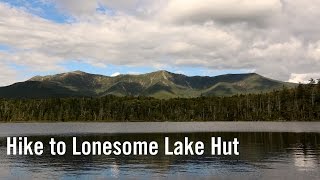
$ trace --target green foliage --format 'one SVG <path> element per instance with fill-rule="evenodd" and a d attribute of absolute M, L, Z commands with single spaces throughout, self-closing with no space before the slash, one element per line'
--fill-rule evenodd
<path fill-rule="evenodd" d="M 254 73 L 244 74 L 230 74 L 213 77 L 209 77 L 195 76 L 191 77 L 180 74 L 176 74 L 165 71 L 159 71 L 151 73 L 139 75 L 120 75 L 115 77 L 111 77 L 86 73 L 79 71 L 66 73 L 43 77 L 39 76 L 33 78 L 28 81 L 0 88 L 0 98 L 33 98 L 56 97 L 102 97 L 107 95 L 126 96 L 144 96 L 153 97 L 161 99 L 176 98 L 190 98 L 202 96 L 230 96 L 238 94 L 243 94 L 267 92 L 283 88 L 281 86 L 294 87 L 295 84 L 286 83 L 269 79 Z"/>
<path fill-rule="evenodd" d="M 275 90 L 268 93 L 235 95 L 227 97 L 218 97 L 212 96 L 208 97 L 188 98 L 157 99 L 150 97 L 138 97 L 128 96 L 120 97 L 109 95 L 104 97 L 92 98 L 58 98 L 36 99 L 0 99 L 0 119 L 2 122 L 23 121 L 50 121 L 54 122 L 61 121 L 88 121 L 92 122 L 99 121 L 103 122 L 124 121 L 320 121 L 320 91 L 319 84 L 312 83 L 306 85 L 300 84 L 295 88 L 291 89 L 284 87 L 280 90 Z"/>

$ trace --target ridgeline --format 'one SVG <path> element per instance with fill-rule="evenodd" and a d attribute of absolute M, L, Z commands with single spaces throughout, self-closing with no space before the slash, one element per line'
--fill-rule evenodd
<path fill-rule="evenodd" d="M 188 76 L 181 74 L 177 74 L 166 71 L 158 71 L 150 73 L 138 75 L 120 75 L 113 77 L 86 73 L 78 71 L 46 76 L 36 76 L 25 82 L 16 83 L 6 87 L 0 87 L 0 98 L 51 98 L 74 97 L 102 97 L 110 95 L 121 96 L 136 96 L 154 97 L 159 99 L 180 98 L 193 98 L 203 96 L 230 96 L 238 94 L 261 93 L 269 92 L 280 89 L 284 86 L 290 88 L 296 86 L 295 84 L 273 80 L 254 73 L 240 74 L 229 74 L 212 77 L 204 76 Z"/>

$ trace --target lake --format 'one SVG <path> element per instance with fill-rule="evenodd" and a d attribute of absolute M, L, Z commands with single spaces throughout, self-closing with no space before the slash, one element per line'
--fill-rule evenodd
<path fill-rule="evenodd" d="M 284 122 L 224 122 L 202 123 L 167 123 L 55 123 L 51 124 L 41 123 L 0 124 L 0 179 L 45 179 L 49 176 L 53 179 L 147 179 L 193 179 L 197 178 L 206 179 L 220 178 L 229 179 L 235 178 L 240 179 L 258 179 L 262 178 L 269 179 L 284 179 L 320 179 L 320 123 L 302 122 L 294 122 L 290 123 Z M 6 136 L 28 136 L 28 140 L 41 141 L 47 146 L 52 136 L 57 140 L 66 142 L 68 146 L 72 144 L 72 137 L 76 136 L 80 141 L 148 141 L 155 141 L 159 143 L 159 153 L 155 156 L 148 155 L 144 156 L 127 156 L 123 155 L 117 156 L 113 155 L 107 156 L 72 156 L 72 150 L 68 149 L 65 156 L 52 156 L 46 146 L 43 156 L 6 156 Z M 183 141 L 185 136 L 194 141 L 201 141 L 205 143 L 205 153 L 200 156 L 164 156 L 164 137 L 169 137 L 171 141 Z M 239 148 L 240 156 L 214 156 L 210 154 L 210 137 L 221 137 L 226 140 L 238 139 L 240 143 Z"/>

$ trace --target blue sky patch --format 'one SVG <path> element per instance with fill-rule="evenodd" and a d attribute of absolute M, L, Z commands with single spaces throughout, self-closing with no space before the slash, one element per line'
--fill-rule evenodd
<path fill-rule="evenodd" d="M 25 9 L 25 10 L 34 15 L 58 23 L 65 23 L 70 21 L 71 17 L 68 16 L 57 9 L 54 3 L 48 1 L 38 0 L 0 0 L 0 2 L 4 2 L 14 7 Z"/>

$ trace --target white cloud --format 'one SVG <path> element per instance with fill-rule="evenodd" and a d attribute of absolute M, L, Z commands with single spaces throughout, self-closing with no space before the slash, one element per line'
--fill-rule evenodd
<path fill-rule="evenodd" d="M 116 72 L 112 74 L 111 73 L 111 77 L 114 77 L 120 75 L 122 73 Z"/>
<path fill-rule="evenodd" d="M 0 61 L 0 86 L 3 86 L 8 85 L 15 81 L 20 80 L 22 79 L 19 77 L 18 76 L 18 72 L 6 64 Z"/>
<path fill-rule="evenodd" d="M 320 79 L 320 73 L 316 73 L 300 74 L 293 74 L 295 73 L 291 74 L 289 81 L 289 82 L 298 83 L 308 83 L 311 78 L 313 78 L 315 80 Z"/>
<path fill-rule="evenodd" d="M 136 75 L 138 75 L 142 73 L 140 72 L 130 71 L 128 72 L 127 73 L 127 74 Z"/>
<path fill-rule="evenodd" d="M 0 59 L 4 62 L 14 64 L 28 68 L 33 71 L 38 71 L 43 72 L 55 70 L 59 70 L 61 71 L 65 69 L 57 64 L 62 62 L 61 58 L 55 56 L 51 56 L 37 52 L 29 51 L 24 51 L 13 53 L 5 53 L 0 51 Z"/>
<path fill-rule="evenodd" d="M 53 22 L 31 14 L 24 9 L 15 8 L 0 2 L 0 43 L 12 47 L 12 52 L 0 51 L 0 62 L 7 64 L 13 63 L 35 71 L 63 71 L 61 64 L 76 60 L 100 67 L 104 67 L 109 64 L 118 65 L 151 67 L 162 70 L 166 67 L 202 67 L 210 70 L 233 69 L 254 69 L 257 73 L 280 80 L 294 80 L 298 78 L 293 74 L 308 74 L 319 73 L 320 65 L 320 8 L 320 1 L 314 0 L 305 1 L 301 0 L 262 0 L 258 1 L 240 0 L 227 0 L 223 1 L 213 0 L 166 0 L 162 1 L 136 0 L 131 1 L 117 0 L 94 0 L 90 1 L 80 0 L 63 1 L 44 0 L 55 3 L 58 8 L 76 18 L 75 21 L 63 24 Z M 95 11 L 99 6 L 107 7 L 112 12 L 113 16 Z M 1 80 L 9 73 L 0 72 Z"/>

